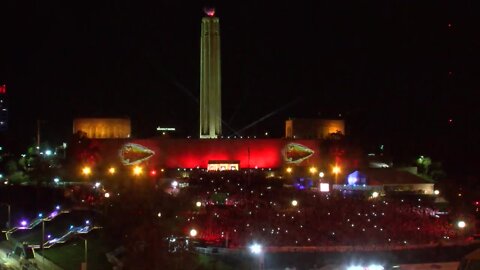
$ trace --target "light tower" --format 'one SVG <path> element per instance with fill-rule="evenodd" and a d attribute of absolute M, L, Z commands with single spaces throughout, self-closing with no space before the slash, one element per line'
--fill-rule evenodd
<path fill-rule="evenodd" d="M 216 138 L 221 135 L 221 72 L 220 49 L 220 38 L 219 19 L 215 15 L 215 10 L 212 8 L 205 8 L 206 16 L 202 18 L 201 35 L 200 68 L 200 138 Z"/>

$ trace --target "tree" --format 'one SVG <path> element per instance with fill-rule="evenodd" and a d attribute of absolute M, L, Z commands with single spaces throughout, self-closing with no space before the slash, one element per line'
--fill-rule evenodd
<path fill-rule="evenodd" d="M 424 175 L 429 175 L 429 169 L 432 162 L 431 158 L 423 156 L 420 156 L 417 160 L 416 162 L 419 169 L 419 173 L 426 174 Z"/>

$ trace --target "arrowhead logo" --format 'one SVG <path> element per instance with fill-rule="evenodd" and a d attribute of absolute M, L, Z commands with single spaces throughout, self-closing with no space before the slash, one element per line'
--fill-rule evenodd
<path fill-rule="evenodd" d="M 138 144 L 132 143 L 128 143 L 123 145 L 119 152 L 119 154 L 121 161 L 124 165 L 133 165 L 138 164 L 149 159 L 150 158 L 156 153 L 144 146 Z"/>
<path fill-rule="evenodd" d="M 303 145 L 296 143 L 289 143 L 284 147 L 283 152 L 284 160 L 288 163 L 293 163 L 297 164 L 300 163 L 314 154 L 313 150 Z"/>

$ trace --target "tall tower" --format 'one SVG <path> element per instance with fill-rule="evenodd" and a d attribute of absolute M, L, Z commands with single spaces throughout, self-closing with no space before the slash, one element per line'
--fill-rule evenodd
<path fill-rule="evenodd" d="M 215 11 L 213 8 L 205 9 L 206 16 L 202 18 L 201 35 L 200 66 L 200 138 L 216 138 L 221 135 L 221 72 L 220 49 L 220 38 L 219 19 L 215 15 Z"/>
<path fill-rule="evenodd" d="M 5 131 L 7 131 L 8 127 L 8 105 L 7 100 L 6 85 L 4 84 L 5 85 L 0 85 L 0 132 Z"/>

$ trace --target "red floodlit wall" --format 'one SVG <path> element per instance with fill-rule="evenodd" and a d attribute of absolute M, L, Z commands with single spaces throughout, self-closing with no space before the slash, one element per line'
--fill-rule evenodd
<path fill-rule="evenodd" d="M 95 149 L 98 163 L 109 164 L 121 164 L 128 166 L 141 164 L 149 167 L 174 168 L 207 168 L 209 160 L 238 160 L 241 168 L 278 168 L 284 165 L 319 166 L 319 141 L 315 140 L 260 139 L 130 139 L 106 140 L 93 140 L 92 144 Z"/>

